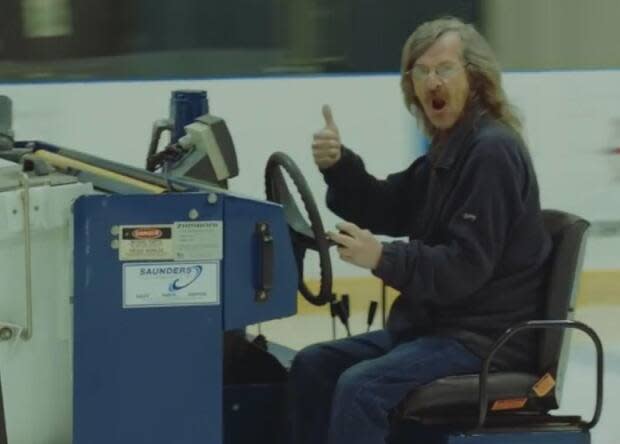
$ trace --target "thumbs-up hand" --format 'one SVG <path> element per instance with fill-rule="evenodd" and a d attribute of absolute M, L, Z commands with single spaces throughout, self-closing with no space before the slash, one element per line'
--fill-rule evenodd
<path fill-rule="evenodd" d="M 320 170 L 328 168 L 335 164 L 341 158 L 341 143 L 338 129 L 334 121 L 331 109 L 328 105 L 323 105 L 322 110 L 323 116 L 325 120 L 325 124 L 324 128 L 314 134 L 313 138 L 312 147 L 314 160 Z"/>

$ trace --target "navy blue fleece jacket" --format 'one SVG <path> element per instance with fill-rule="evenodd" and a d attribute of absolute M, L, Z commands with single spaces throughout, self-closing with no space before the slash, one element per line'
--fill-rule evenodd
<path fill-rule="evenodd" d="M 545 273 L 544 266 L 551 248 L 550 238 L 543 226 L 537 181 L 528 152 L 521 138 L 514 130 L 486 115 L 476 112 L 467 116 L 441 141 L 435 140 L 428 155 L 421 156 L 405 170 L 380 180 L 368 173 L 361 158 L 344 146 L 341 158 L 333 167 L 322 171 L 328 187 L 327 204 L 337 215 L 375 233 L 410 239 L 384 243 L 382 257 L 373 273 L 401 293 L 392 307 L 388 321 L 388 329 L 397 335 L 447 335 L 456 338 L 480 357 L 486 356 L 493 341 L 509 326 L 524 320 L 539 319 L 542 314 Z M 497 356 L 496 369 L 530 369 L 534 364 L 535 344 L 533 335 L 524 334 L 511 340 Z"/>

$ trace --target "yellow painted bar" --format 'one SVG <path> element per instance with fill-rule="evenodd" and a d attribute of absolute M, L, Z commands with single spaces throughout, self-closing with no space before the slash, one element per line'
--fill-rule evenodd
<path fill-rule="evenodd" d="M 87 163 L 72 159 L 44 150 L 37 150 L 34 155 L 44 160 L 54 167 L 62 171 L 69 169 L 69 168 L 90 173 L 111 180 L 123 183 L 140 189 L 147 192 L 157 194 L 165 192 L 165 188 L 138 180 L 130 177 L 106 170 L 102 168 L 91 165 Z"/>

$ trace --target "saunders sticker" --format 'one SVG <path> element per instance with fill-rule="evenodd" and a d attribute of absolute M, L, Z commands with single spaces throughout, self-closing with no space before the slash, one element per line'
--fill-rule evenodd
<path fill-rule="evenodd" d="M 219 262 L 213 262 L 170 262 L 157 264 L 149 263 L 142 264 L 134 263 L 123 264 L 123 308 L 136 308 L 170 306 L 207 305 L 219 303 Z"/>

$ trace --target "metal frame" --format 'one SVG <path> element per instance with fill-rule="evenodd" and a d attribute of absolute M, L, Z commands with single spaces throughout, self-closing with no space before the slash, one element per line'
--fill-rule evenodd
<path fill-rule="evenodd" d="M 599 421 L 602 409 L 603 397 L 603 350 L 601 340 L 594 330 L 585 324 L 577 321 L 567 320 L 548 320 L 544 321 L 527 321 L 510 328 L 495 342 L 488 356 L 484 361 L 482 371 L 480 374 L 479 395 L 479 410 L 478 429 L 484 428 L 484 424 L 487 416 L 488 402 L 488 395 L 487 391 L 488 377 L 491 363 L 497 351 L 514 335 L 525 330 L 558 328 L 565 329 L 567 328 L 580 330 L 586 333 L 595 344 L 597 357 L 597 382 L 595 411 L 591 420 L 582 426 L 587 430 L 592 429 Z"/>

